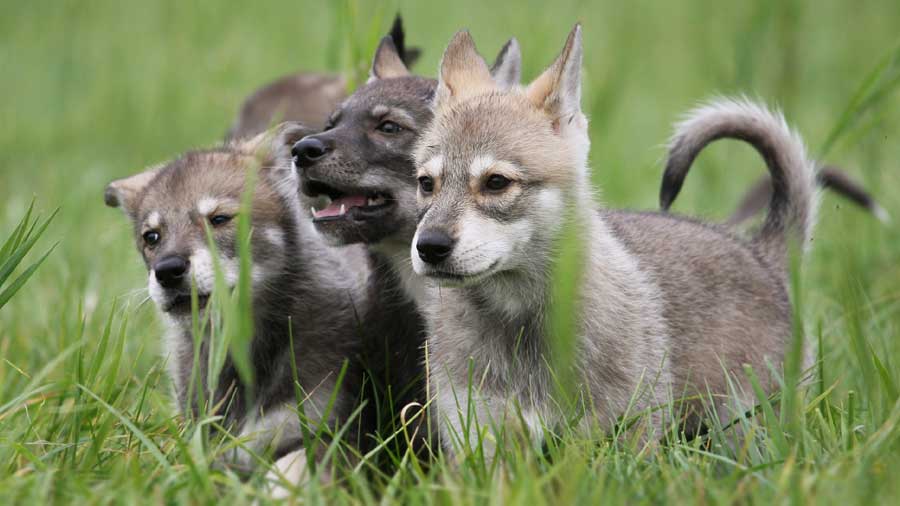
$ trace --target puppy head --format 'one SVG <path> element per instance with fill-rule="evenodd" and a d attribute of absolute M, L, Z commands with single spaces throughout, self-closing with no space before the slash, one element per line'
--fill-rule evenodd
<path fill-rule="evenodd" d="M 305 138 L 294 147 L 295 162 L 300 179 L 304 203 L 313 209 L 313 221 L 317 229 L 335 245 L 362 242 L 371 244 L 392 238 L 408 242 L 416 227 L 416 186 L 412 153 L 416 142 L 432 120 L 433 114 L 431 108 L 436 82 L 410 74 L 391 37 L 385 37 L 380 43 L 373 59 L 368 82 L 342 103 L 332 115 L 323 132 Z M 501 50 L 493 67 L 488 73 L 499 88 L 508 88 L 518 83 L 521 65 L 521 56 L 517 42 L 512 38 Z"/>
<path fill-rule="evenodd" d="M 496 273 L 534 268 L 537 260 L 543 258 L 561 226 L 568 190 L 587 181 L 586 159 L 588 150 L 587 123 L 580 106 L 581 29 L 577 25 L 571 32 L 560 56 L 528 87 L 499 88 L 467 32 L 459 32 L 450 43 L 442 59 L 439 82 L 434 102 L 435 118 L 422 137 L 414 154 L 417 168 L 419 222 L 412 246 L 413 267 L 419 274 L 466 283 L 489 278 Z"/>
<path fill-rule="evenodd" d="M 297 213 L 296 178 L 290 168 L 288 147 L 310 130 L 296 124 L 286 124 L 255 138 L 214 149 L 188 152 L 171 161 L 151 168 L 138 174 L 111 182 L 106 188 L 104 197 L 107 205 L 121 208 L 133 224 L 136 244 L 148 270 L 148 286 L 151 297 L 162 311 L 173 316 L 190 315 L 191 283 L 195 284 L 202 305 L 206 303 L 214 285 L 214 262 L 221 266 L 227 287 L 234 287 L 238 276 L 237 218 L 249 170 L 257 173 L 251 210 L 253 275 L 254 287 L 265 285 L 286 263 L 296 233 Z M 216 247 L 210 248 L 207 233 Z"/>

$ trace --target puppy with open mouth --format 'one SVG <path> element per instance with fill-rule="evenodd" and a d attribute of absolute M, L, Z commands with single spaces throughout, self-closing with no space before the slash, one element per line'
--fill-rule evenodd
<path fill-rule="evenodd" d="M 392 38 L 388 36 L 382 39 L 375 53 L 368 82 L 349 97 L 332 113 L 322 132 L 304 138 L 292 148 L 305 202 L 310 206 L 315 227 L 333 245 L 362 243 L 379 256 L 384 269 L 392 273 L 409 300 L 415 300 L 421 292 L 421 283 L 413 274 L 408 255 L 408 244 L 415 230 L 416 217 L 415 206 L 416 183 L 411 155 L 414 144 L 432 118 L 430 103 L 436 84 L 435 80 L 411 75 Z M 513 38 L 501 50 L 491 70 L 492 77 L 500 87 L 509 87 L 519 81 L 521 59 L 517 43 Z"/>

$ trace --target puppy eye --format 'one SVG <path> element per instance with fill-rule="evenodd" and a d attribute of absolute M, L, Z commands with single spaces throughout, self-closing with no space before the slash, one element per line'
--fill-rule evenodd
<path fill-rule="evenodd" d="M 491 191 L 499 191 L 504 189 L 510 185 L 511 181 L 502 175 L 494 174 L 487 179 L 485 183 L 485 188 Z"/>
<path fill-rule="evenodd" d="M 225 224 L 232 220 L 232 216 L 222 215 L 215 215 L 209 218 L 210 224 L 214 226 L 220 226 Z"/>
<path fill-rule="evenodd" d="M 398 124 L 392 121 L 382 121 L 375 129 L 379 131 L 388 134 L 394 134 L 398 133 L 404 129 Z"/>
<path fill-rule="evenodd" d="M 151 246 L 156 245 L 159 241 L 161 237 L 160 233 L 156 231 L 151 230 L 144 233 L 142 237 L 146 245 Z"/>
<path fill-rule="evenodd" d="M 434 187 L 434 183 L 432 178 L 428 176 L 422 176 L 418 178 L 418 180 L 420 189 L 423 194 L 432 194 Z"/>

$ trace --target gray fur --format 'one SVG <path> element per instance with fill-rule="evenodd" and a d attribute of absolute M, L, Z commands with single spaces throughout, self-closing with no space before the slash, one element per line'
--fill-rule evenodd
<path fill-rule="evenodd" d="M 252 405 L 230 357 L 223 368 L 218 385 L 213 388 L 209 406 L 222 402 L 227 428 L 250 439 L 254 452 L 271 451 L 275 458 L 292 453 L 295 458 L 301 434 L 297 415 L 288 328 L 291 321 L 299 384 L 309 399 L 304 403 L 306 415 L 315 420 L 323 414 L 345 361 L 350 364 L 329 417 L 318 421 L 329 424 L 346 423 L 363 398 L 369 405 L 347 433 L 348 441 L 365 444 L 361 434 L 374 430 L 376 396 L 371 395 L 372 385 L 363 392 L 363 377 L 367 372 L 378 388 L 391 387 L 391 375 L 405 374 L 409 354 L 414 354 L 419 329 L 407 319 L 415 309 L 401 298 L 382 293 L 383 286 L 397 284 L 360 245 L 337 249 L 326 245 L 299 207 L 296 173 L 290 167 L 289 146 L 311 131 L 299 125 L 284 125 L 273 135 L 266 134 L 219 148 L 189 152 L 135 180 L 130 178 L 111 183 L 106 194 L 119 196 L 124 182 L 131 181 L 129 199 L 106 199 L 110 205 L 123 206 L 134 222 L 136 242 L 148 268 L 152 290 L 154 283 L 154 266 L 160 257 L 175 254 L 194 259 L 198 251 L 206 251 L 206 238 L 203 223 L 208 217 L 198 214 L 196 202 L 205 198 L 221 203 L 240 202 L 247 170 L 259 170 L 252 209 L 253 309 L 255 324 L 250 353 L 254 377 Z M 156 301 L 169 332 L 165 348 L 178 406 L 189 413 L 197 411 L 196 399 L 187 399 L 194 355 L 190 309 L 176 297 L 190 292 L 187 280 L 181 286 L 157 289 Z M 235 222 L 217 227 L 209 226 L 223 266 L 236 264 Z M 146 245 L 142 237 L 150 218 L 162 237 L 154 247 Z M 207 378 L 207 343 L 204 339 L 200 352 L 198 378 Z M 240 467 L 256 464 L 242 451 L 233 463 Z M 210 295 L 197 279 L 199 296 Z M 191 265 L 190 275 L 199 278 L 198 267 Z M 413 342 L 412 349 L 400 347 Z"/>
<path fill-rule="evenodd" d="M 300 72 L 279 78 L 259 88 L 245 99 L 234 122 L 226 135 L 226 141 L 249 138 L 259 134 L 282 121 L 299 121 L 318 131 L 322 128 L 329 114 L 346 95 L 347 82 L 341 75 L 306 72 Z"/>
<path fill-rule="evenodd" d="M 344 77 L 336 74 L 300 72 L 279 78 L 259 88 L 246 98 L 241 106 L 237 117 L 226 135 L 226 141 L 249 138 L 264 132 L 280 122 L 295 121 L 302 123 L 317 131 L 324 126 L 330 112 L 334 110 L 347 95 L 347 82 Z M 402 19 L 398 12 L 387 38 L 404 64 L 410 66 L 419 58 L 421 51 L 417 48 L 406 46 Z"/>
<path fill-rule="evenodd" d="M 435 80 L 411 75 L 387 79 L 374 78 L 357 90 L 333 112 L 324 132 L 314 135 L 331 150 L 326 157 L 311 166 L 298 167 L 305 206 L 315 205 L 322 192 L 320 184 L 344 194 L 380 192 L 388 195 L 391 206 L 375 213 L 363 213 L 351 209 L 344 219 L 315 222 L 315 227 L 333 244 L 343 245 L 362 242 L 386 257 L 404 282 L 403 290 L 413 300 L 422 292 L 421 282 L 413 275 L 407 252 L 409 243 L 415 231 L 416 217 L 414 168 L 412 150 L 421 133 L 429 124 L 433 115 L 430 105 L 437 84 Z M 509 80 L 520 75 L 521 59 L 517 41 L 510 39 L 500 52 L 493 66 L 498 84 L 505 89 L 515 84 Z M 404 130 L 394 135 L 379 133 L 375 128 L 385 119 L 398 122 Z M 371 110 L 382 105 L 402 111 L 405 117 L 372 117 Z M 381 44 L 375 58 L 384 51 L 393 51 L 393 45 Z"/>
<path fill-rule="evenodd" d="M 816 180 L 817 184 L 824 189 L 830 190 L 866 210 L 885 224 L 890 222 L 890 217 L 884 208 L 880 206 L 863 184 L 854 180 L 843 170 L 834 166 L 824 166 L 817 171 Z M 745 193 L 738 206 L 725 223 L 729 225 L 736 226 L 754 217 L 769 204 L 772 194 L 772 181 L 770 177 L 763 176 Z"/>
<path fill-rule="evenodd" d="M 331 150 L 325 158 L 312 165 L 297 168 L 305 207 L 314 206 L 324 192 L 347 194 L 379 192 L 388 195 L 388 207 L 372 212 L 362 212 L 358 209 L 350 209 L 342 219 L 314 222 L 316 228 L 332 245 L 366 244 L 379 268 L 375 270 L 388 280 L 372 286 L 384 296 L 399 299 L 394 304 L 400 305 L 423 301 L 424 281 L 413 273 L 408 254 L 409 244 L 415 231 L 416 217 L 414 166 L 411 153 L 420 134 L 431 121 L 433 114 L 429 106 L 435 91 L 436 81 L 412 75 L 381 80 L 375 71 L 372 79 L 347 98 L 332 114 L 324 132 L 314 135 Z M 419 345 L 424 344 L 424 321 L 417 310 L 410 308 L 403 320 L 411 329 L 418 329 L 417 339 L 410 338 L 394 346 L 397 368 L 400 379 L 395 384 L 407 383 L 406 394 L 398 397 L 400 407 L 414 401 L 422 403 L 424 376 Z M 507 80 L 520 66 L 520 55 L 517 50 L 517 43 L 510 41 L 503 49 L 495 67 L 504 73 Z M 387 134 L 375 129 L 384 120 L 396 121 L 403 128 L 399 133 Z M 373 117 L 372 110 L 380 110 L 382 105 L 401 114 Z M 393 45 L 381 43 L 379 52 L 393 50 Z"/>
<path fill-rule="evenodd" d="M 492 91 L 466 97 L 467 90 L 453 89 L 466 99 L 445 98 L 436 104 L 436 116 L 418 144 L 416 160 L 420 177 L 432 177 L 434 191 L 419 191 L 421 219 L 417 230 L 440 230 L 455 241 L 451 254 L 435 262 L 417 258 L 415 238 L 412 249 L 414 269 L 435 283 L 424 306 L 428 323 L 429 377 L 445 448 L 452 451 L 454 438 L 472 438 L 461 422 L 472 409 L 482 424 L 516 425 L 520 409 L 530 434 L 540 439 L 542 424 L 554 429 L 572 414 L 559 410 L 549 367 L 554 347 L 543 318 L 554 303 L 549 290 L 558 237 L 565 223 L 575 226 L 584 245 L 580 283 L 573 303 L 578 309 L 575 372 L 578 389 L 591 415 L 582 425 L 610 429 L 633 401 L 632 413 L 684 396 L 714 394 L 718 416 L 725 418 L 755 402 L 741 366 L 752 365 L 767 392 L 777 386 L 768 366 L 780 367 L 793 326 L 786 277 L 786 234 L 794 227 L 804 240 L 810 236 L 815 212 L 814 171 L 801 142 L 779 116 L 748 102 L 722 101 L 694 112 L 679 128 L 673 144 L 673 167 L 686 167 L 708 141 L 733 134 L 758 144 L 776 180 L 776 192 L 763 233 L 749 242 L 735 236 L 726 228 L 664 214 L 608 211 L 597 207 L 589 185 L 587 125 L 579 106 L 581 41 L 580 27 L 575 26 L 559 59 L 526 90 Z M 512 182 L 500 192 L 480 189 L 475 160 L 491 157 L 488 172 L 508 174 Z M 691 432 L 699 428 L 698 404 L 685 404 L 684 428 Z M 472 61 L 473 46 L 454 49 L 459 60 L 448 64 L 452 76 L 461 62 Z M 648 437 L 659 437 L 664 417 L 658 413 L 651 415 Z M 737 398 L 731 398 L 730 380 L 738 387 Z"/>
<path fill-rule="evenodd" d="M 772 179 L 773 191 L 769 212 L 755 241 L 770 244 L 774 255 L 784 254 L 785 231 L 791 228 L 804 247 L 809 242 L 817 205 L 817 199 L 814 167 L 807 160 L 806 149 L 798 135 L 790 130 L 780 113 L 772 113 L 747 100 L 718 100 L 692 111 L 686 120 L 679 124 L 670 145 L 669 156 L 663 178 L 664 184 L 660 197 L 662 209 L 667 209 L 680 190 L 679 180 L 683 181 L 684 177 L 699 152 L 709 143 L 722 138 L 733 138 L 746 141 L 756 148 L 766 162 Z M 784 259 L 779 257 L 777 263 Z"/>
<path fill-rule="evenodd" d="M 494 63 L 490 68 L 490 72 L 500 88 L 506 89 L 518 85 L 521 79 L 521 52 L 519 44 L 516 38 L 511 38 L 501 49 Z"/>

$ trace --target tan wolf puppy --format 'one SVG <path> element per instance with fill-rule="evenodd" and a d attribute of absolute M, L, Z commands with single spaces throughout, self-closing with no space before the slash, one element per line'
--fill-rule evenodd
<path fill-rule="evenodd" d="M 545 318 L 553 304 L 549 288 L 558 239 L 567 223 L 575 227 L 583 245 L 581 282 L 575 302 L 578 313 L 574 368 L 580 395 L 589 414 L 582 424 L 609 429 L 625 415 L 668 402 L 670 398 L 708 392 L 718 397 L 723 419 L 753 404 L 753 395 L 727 401 L 729 376 L 740 386 L 747 387 L 741 365 L 751 365 L 769 392 L 776 386 L 766 364 L 781 366 L 792 331 L 792 309 L 787 290 L 787 252 L 790 233 L 806 244 L 813 226 L 816 207 L 815 172 L 802 143 L 778 115 L 751 103 L 725 100 L 695 112 L 676 135 L 672 150 L 675 159 L 687 164 L 711 140 L 730 136 L 748 141 L 762 153 L 776 185 L 768 214 L 760 233 L 745 242 L 726 227 L 660 213 L 605 210 L 595 202 L 587 165 L 589 146 L 587 122 L 580 108 L 582 48 L 581 27 L 575 26 L 557 60 L 528 87 L 498 90 L 467 31 L 456 34 L 443 56 L 434 104 L 435 116 L 415 149 L 418 181 L 419 222 L 411 248 L 414 270 L 436 282 L 424 308 L 430 331 L 428 342 L 430 383 L 445 448 L 460 440 L 463 447 L 477 444 L 476 424 L 517 425 L 521 419 L 538 440 L 543 429 L 561 426 L 572 413 L 561 412 L 554 395 L 554 375 L 548 366 L 555 346 Z M 661 437 L 662 415 L 649 415 L 649 438 Z M 696 411 L 684 427 L 690 432 L 700 426 Z"/>
<path fill-rule="evenodd" d="M 384 351 L 408 341 L 414 351 L 419 344 L 418 329 L 404 322 L 414 308 L 383 292 L 362 245 L 337 249 L 326 245 L 299 204 L 297 176 L 291 165 L 290 146 L 312 130 L 292 122 L 249 140 L 241 140 L 216 148 L 188 152 L 169 162 L 109 184 L 105 196 L 107 205 L 122 208 L 133 224 L 136 245 L 148 269 L 148 290 L 167 326 L 163 352 L 167 360 L 178 404 L 183 410 L 198 412 L 196 396 L 189 399 L 190 383 L 195 357 L 190 288 L 195 285 L 201 311 L 206 307 L 214 286 L 214 254 L 222 268 L 226 285 L 233 289 L 238 279 L 237 217 L 248 171 L 257 170 L 251 213 L 252 293 L 254 328 L 249 352 L 254 381 L 250 398 L 230 356 L 225 363 L 217 385 L 206 385 L 209 346 L 208 335 L 202 336 L 196 377 L 201 379 L 209 410 L 217 405 L 228 429 L 250 440 L 248 449 L 228 458 L 230 466 L 249 471 L 258 465 L 250 452 L 277 460 L 275 468 L 295 484 L 308 475 L 297 408 L 292 361 L 304 396 L 304 413 L 313 423 L 352 424 L 347 441 L 366 440 L 371 414 L 364 409 L 362 420 L 350 419 L 360 402 L 364 370 L 377 371 L 390 361 Z M 349 365 L 341 384 L 337 382 L 346 361 Z M 289 323 L 292 329 L 294 348 L 290 348 Z M 207 229 L 216 249 L 209 248 Z M 274 495 L 282 495 L 287 489 L 277 488 Z M 334 392 L 334 406 L 328 409 Z"/>

